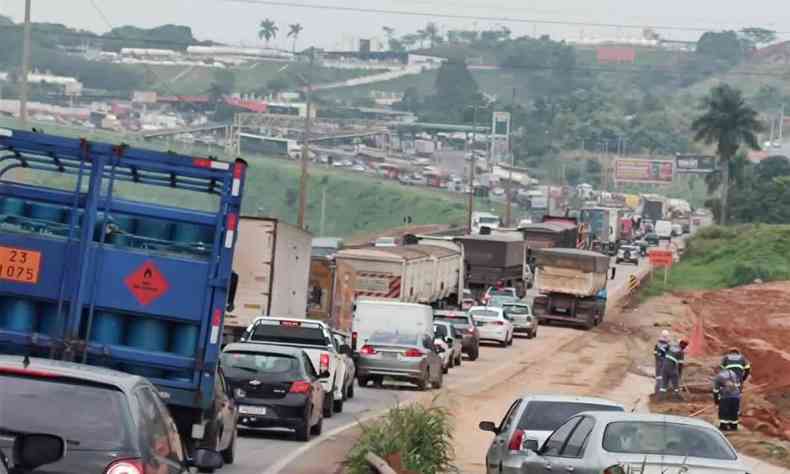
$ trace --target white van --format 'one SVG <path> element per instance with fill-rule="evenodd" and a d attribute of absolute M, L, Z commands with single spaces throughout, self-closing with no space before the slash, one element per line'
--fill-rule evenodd
<path fill-rule="evenodd" d="M 429 306 L 421 304 L 382 300 L 364 300 L 356 301 L 352 322 L 352 350 L 354 351 L 363 346 L 373 333 L 380 331 L 420 334 L 433 334 L 433 309 Z"/>
<path fill-rule="evenodd" d="M 671 240 L 672 236 L 672 223 L 669 221 L 660 220 L 655 223 L 655 232 L 660 240 Z"/>
<path fill-rule="evenodd" d="M 491 229 L 499 228 L 501 221 L 499 217 L 494 214 L 486 212 L 474 212 L 472 215 L 472 234 L 480 234 L 481 227 L 487 227 Z"/>

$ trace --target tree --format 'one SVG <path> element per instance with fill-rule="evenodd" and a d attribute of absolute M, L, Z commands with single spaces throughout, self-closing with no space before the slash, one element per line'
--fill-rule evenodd
<path fill-rule="evenodd" d="M 757 27 L 748 27 L 750 28 L 745 28 L 740 31 L 741 35 L 753 46 L 757 46 L 774 42 L 777 38 L 777 34 L 775 31 Z"/>
<path fill-rule="evenodd" d="M 439 111 L 452 116 L 455 120 L 459 120 L 461 110 L 469 105 L 479 104 L 481 100 L 478 85 L 472 76 L 463 60 L 448 60 L 442 64 L 438 71 L 435 86 L 435 96 L 433 97 L 435 108 Z"/>
<path fill-rule="evenodd" d="M 271 39 L 276 38 L 279 28 L 274 21 L 267 18 L 260 22 L 259 26 L 258 35 L 259 39 L 265 39 L 267 48 Z"/>
<path fill-rule="evenodd" d="M 741 61 L 745 54 L 746 50 L 744 42 L 735 31 L 726 31 L 722 32 L 708 32 L 704 33 L 698 42 L 696 52 L 700 55 L 725 62 L 729 65 L 734 65 Z"/>
<path fill-rule="evenodd" d="M 721 225 L 726 225 L 727 219 L 727 203 L 730 175 L 729 171 L 730 162 L 743 144 L 754 150 L 759 150 L 757 134 L 763 129 L 763 124 L 759 121 L 757 112 L 747 104 L 740 91 L 726 84 L 722 84 L 713 88 L 702 104 L 703 114 L 693 121 L 691 128 L 695 135 L 695 140 L 703 142 L 708 145 L 716 144 L 722 176 L 721 191 L 721 208 L 720 221 Z"/>
<path fill-rule="evenodd" d="M 289 31 L 286 37 L 292 37 L 293 39 L 292 48 L 292 52 L 296 53 L 295 52 L 296 46 L 296 42 L 300 34 L 304 29 L 302 25 L 298 23 L 289 25 Z"/>
<path fill-rule="evenodd" d="M 429 22 L 424 29 L 418 31 L 417 33 L 421 40 L 429 40 L 430 48 L 434 48 L 436 44 L 442 41 L 442 37 L 439 33 L 439 29 L 437 25 L 433 22 Z"/>

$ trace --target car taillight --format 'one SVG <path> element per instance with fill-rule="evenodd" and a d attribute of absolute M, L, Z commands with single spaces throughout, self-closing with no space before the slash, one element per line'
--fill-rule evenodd
<path fill-rule="evenodd" d="M 306 381 L 297 381 L 292 383 L 289 392 L 292 393 L 308 393 L 311 388 L 311 384 Z"/>
<path fill-rule="evenodd" d="M 405 350 L 404 355 L 406 357 L 423 357 L 424 353 L 421 351 L 417 349 L 410 349 L 406 351 Z"/>
<path fill-rule="evenodd" d="M 358 338 L 358 333 L 356 332 L 352 332 L 351 339 L 352 350 L 356 350 Z"/>
<path fill-rule="evenodd" d="M 476 329 L 472 326 L 470 326 L 467 330 L 468 333 L 470 334 L 474 334 L 475 330 Z"/>
<path fill-rule="evenodd" d="M 378 352 L 373 347 L 369 345 L 364 345 L 360 350 L 360 354 L 363 355 L 374 355 Z"/>
<path fill-rule="evenodd" d="M 516 430 L 513 434 L 509 442 L 508 447 L 509 451 L 521 451 L 522 449 L 525 433 L 523 430 Z"/>
<path fill-rule="evenodd" d="M 122 460 L 117 460 L 109 465 L 104 472 L 104 474 L 145 474 L 145 469 L 141 459 L 124 459 Z"/>
<path fill-rule="evenodd" d="M 328 371 L 329 369 L 330 358 L 328 353 L 322 353 L 320 357 L 320 369 L 323 373 L 323 371 Z"/>
<path fill-rule="evenodd" d="M 503 326 L 504 324 L 504 322 L 502 321 L 495 321 L 494 324 L 499 326 Z"/>

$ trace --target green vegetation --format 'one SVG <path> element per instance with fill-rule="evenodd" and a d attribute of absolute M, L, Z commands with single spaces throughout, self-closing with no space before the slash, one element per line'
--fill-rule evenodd
<path fill-rule="evenodd" d="M 454 456 L 452 444 L 452 419 L 450 413 L 444 408 L 433 406 L 426 408 L 417 404 L 403 408 L 397 407 L 392 409 L 383 417 L 367 424 L 361 423 L 363 433 L 347 457 L 347 471 L 352 474 L 366 474 L 372 471 L 365 459 L 367 452 L 372 452 L 382 458 L 395 454 L 401 454 L 403 467 L 411 471 L 423 474 L 435 474 L 455 471 L 452 461 Z"/>
<path fill-rule="evenodd" d="M 672 268 L 668 284 L 665 288 L 663 282 L 663 270 L 656 270 L 653 280 L 643 293 L 643 297 L 655 296 L 667 291 L 729 288 L 752 283 L 756 280 L 769 281 L 790 280 L 790 225 L 778 226 L 757 224 L 725 227 L 715 226 L 703 228 L 688 241 L 686 252 L 680 262 Z"/>

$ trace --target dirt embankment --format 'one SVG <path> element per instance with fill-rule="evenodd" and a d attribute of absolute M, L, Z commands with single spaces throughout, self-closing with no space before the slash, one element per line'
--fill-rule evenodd
<path fill-rule="evenodd" d="M 743 432 L 729 436 L 738 449 L 748 454 L 790 468 L 790 344 L 790 281 L 746 286 L 725 290 L 685 293 L 653 299 L 638 309 L 641 315 L 653 314 L 654 336 L 665 327 L 671 327 L 675 334 L 691 338 L 694 355 L 690 357 L 684 378 L 686 403 L 652 403 L 653 411 L 704 417 L 711 422 L 716 423 L 716 410 L 711 397 L 711 383 L 723 353 L 732 347 L 738 347 L 752 362 L 752 376 L 745 387 L 741 421 Z"/>

